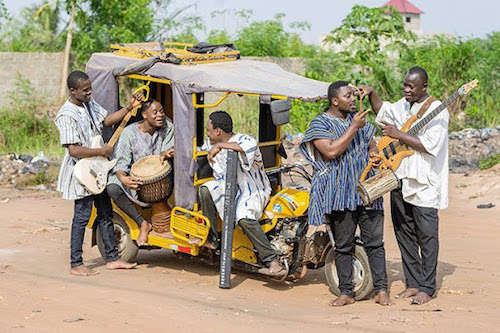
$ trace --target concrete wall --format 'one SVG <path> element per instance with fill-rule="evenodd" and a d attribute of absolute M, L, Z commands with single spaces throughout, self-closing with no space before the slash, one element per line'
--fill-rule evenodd
<path fill-rule="evenodd" d="M 15 82 L 16 78 L 20 77 L 24 79 L 29 79 L 37 92 L 46 95 L 48 99 L 54 99 L 58 98 L 60 88 L 63 63 L 63 53 L 4 53 L 0 52 L 0 105 L 5 105 L 9 103 L 9 92 L 15 89 Z"/>
<path fill-rule="evenodd" d="M 29 79 L 38 93 L 46 95 L 49 100 L 57 99 L 59 95 L 63 62 L 63 53 L 0 53 L 0 106 L 5 105 L 9 103 L 9 92 L 15 89 L 14 85 L 16 78 L 21 77 L 24 79 Z M 245 57 L 243 58 L 276 63 L 286 70 L 295 73 L 304 75 L 306 68 L 305 63 L 297 58 L 254 57 Z"/>
<path fill-rule="evenodd" d="M 403 18 L 405 26 L 405 29 L 410 30 L 414 32 L 422 30 L 421 29 L 420 24 L 421 19 L 420 18 L 420 14 L 416 14 L 404 13 L 405 14 L 401 14 Z M 409 18 L 410 22 L 406 22 Z"/>

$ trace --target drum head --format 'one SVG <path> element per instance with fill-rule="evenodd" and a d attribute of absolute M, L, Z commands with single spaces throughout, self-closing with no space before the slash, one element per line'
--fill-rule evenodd
<path fill-rule="evenodd" d="M 144 181 L 150 180 L 165 175 L 169 174 L 171 171 L 171 166 L 170 162 L 166 159 L 162 164 L 160 161 L 160 155 L 149 155 L 151 156 L 146 156 L 138 160 L 132 165 L 131 170 L 131 175 Z"/>

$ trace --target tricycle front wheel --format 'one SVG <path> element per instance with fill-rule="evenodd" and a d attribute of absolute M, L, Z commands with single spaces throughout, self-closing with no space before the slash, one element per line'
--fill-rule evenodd
<path fill-rule="evenodd" d="M 130 230 L 128 226 L 125 222 L 116 212 L 113 216 L 113 223 L 116 240 L 117 245 L 118 253 L 122 260 L 129 262 L 134 262 L 137 256 L 139 248 L 136 243 L 136 242 L 131 239 Z M 106 260 L 104 243 L 101 232 L 99 227 L 97 227 L 96 234 L 96 240 L 99 251 L 104 260 L 105 258 Z"/>
<path fill-rule="evenodd" d="M 373 283 L 373 279 L 370 268 L 367 254 L 363 246 L 356 243 L 353 258 L 353 290 L 355 294 L 355 300 L 361 300 L 366 298 L 373 293 L 374 288 Z M 336 296 L 340 296 L 339 283 L 335 261 L 335 253 L 334 248 L 331 248 L 326 256 L 325 265 L 325 271 L 326 279 L 328 283 L 330 291 Z"/>

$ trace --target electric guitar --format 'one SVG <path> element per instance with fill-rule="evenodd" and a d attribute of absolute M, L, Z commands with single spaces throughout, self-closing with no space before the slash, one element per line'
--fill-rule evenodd
<path fill-rule="evenodd" d="M 377 157 L 381 158 L 382 162 L 378 168 L 381 172 L 391 168 L 394 172 L 399 166 L 403 158 L 414 154 L 414 151 L 401 141 L 384 135 L 380 140 L 378 144 L 379 153 Z M 419 119 L 419 115 L 415 115 L 409 118 L 400 130 L 414 136 L 437 115 L 441 112 L 458 97 L 467 94 L 478 86 L 478 80 L 474 78 L 474 80 L 462 86 L 451 96 L 443 102 L 436 108 L 413 126 L 414 123 Z M 370 162 L 363 172 L 360 178 L 360 182 L 364 182 L 373 164 Z"/>
<path fill-rule="evenodd" d="M 105 157 L 99 156 L 82 158 L 75 165 L 73 172 L 73 174 L 80 184 L 85 187 L 87 191 L 93 194 L 99 194 L 103 192 L 107 185 L 108 173 L 117 164 L 117 159 L 109 160 Z M 131 117 L 136 115 L 138 109 L 141 105 L 135 107 L 128 113 L 125 116 L 108 143 L 109 146 L 113 147 L 117 141 L 123 130 Z M 91 148 L 102 148 L 104 144 L 102 137 L 99 135 L 94 137 Z"/>

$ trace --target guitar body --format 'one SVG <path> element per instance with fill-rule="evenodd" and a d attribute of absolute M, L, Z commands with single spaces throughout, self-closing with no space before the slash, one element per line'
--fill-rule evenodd
<path fill-rule="evenodd" d="M 389 168 L 393 170 L 397 170 L 403 159 L 408 156 L 414 154 L 414 150 L 410 149 L 406 144 L 401 144 L 398 139 L 394 139 L 388 136 L 383 136 L 380 140 L 377 147 L 379 148 L 380 156 L 384 162 L 379 166 L 379 170 L 383 171 Z M 407 132 L 415 122 L 418 118 L 415 116 L 410 117 L 404 125 L 401 130 L 403 132 Z"/>
<path fill-rule="evenodd" d="M 76 163 L 74 169 L 73 174 L 80 184 L 86 188 L 91 194 L 99 194 L 103 192 L 107 184 L 108 173 L 116 164 L 116 159 L 111 160 L 111 161 L 104 157 L 98 156 L 97 157 L 83 158 Z M 101 148 L 103 145 L 103 141 L 101 136 L 96 136 L 93 140 L 91 148 Z"/>

